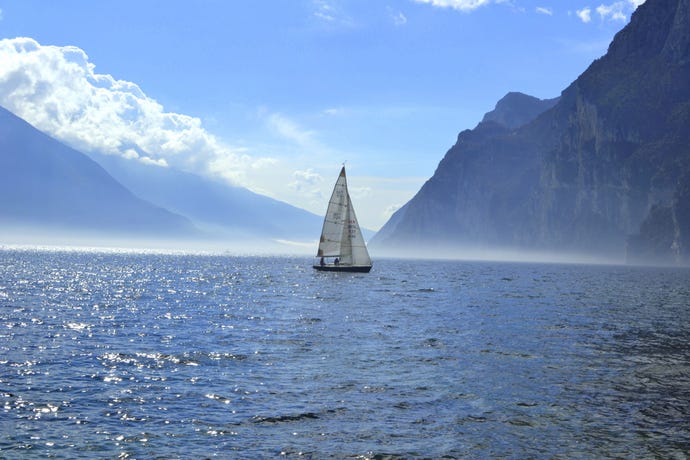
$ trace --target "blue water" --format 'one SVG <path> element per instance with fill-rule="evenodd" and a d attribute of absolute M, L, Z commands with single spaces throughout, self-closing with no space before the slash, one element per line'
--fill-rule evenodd
<path fill-rule="evenodd" d="M 690 270 L 576 265 L 378 260 L 370 274 L 321 273 L 311 269 L 311 259 L 16 250 L 0 250 L 0 458 L 394 458 L 687 458 L 690 452 Z"/>

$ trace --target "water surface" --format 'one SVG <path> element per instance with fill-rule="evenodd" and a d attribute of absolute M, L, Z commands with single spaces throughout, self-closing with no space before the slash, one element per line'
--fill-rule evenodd
<path fill-rule="evenodd" d="M 690 447 L 690 270 L 604 266 L 388 260 L 378 260 L 370 274 L 322 273 L 311 269 L 311 259 L 58 251 L 0 250 L 0 457 L 14 458 L 275 458 L 687 458 Z"/>

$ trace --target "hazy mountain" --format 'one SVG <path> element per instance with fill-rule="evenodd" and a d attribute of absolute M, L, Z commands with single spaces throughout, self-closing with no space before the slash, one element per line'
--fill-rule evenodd
<path fill-rule="evenodd" d="M 48 231 L 85 232 L 118 236 L 155 237 L 190 236 L 196 234 L 197 230 L 188 219 L 156 206 L 137 197 L 113 178 L 100 166 L 85 155 L 44 134 L 3 108 L 0 108 L 0 222 L 3 230 L 32 228 Z"/>
<path fill-rule="evenodd" d="M 231 186 L 225 183 L 173 169 L 150 165 L 110 155 L 93 155 L 93 158 L 118 180 L 139 196 L 149 201 L 190 218 L 201 228 L 213 235 L 240 237 L 244 236 L 299 240 L 314 240 L 318 238 L 322 223 L 322 218 L 306 211 L 277 200 L 254 193 L 244 188 Z"/>
<path fill-rule="evenodd" d="M 31 231 L 38 237 L 49 234 L 90 236 L 92 242 L 103 236 L 149 239 L 172 237 L 183 237 L 217 245 L 226 242 L 251 241 L 253 250 L 268 249 L 269 239 L 303 242 L 317 240 L 322 224 L 322 217 L 242 188 L 196 175 L 113 156 L 94 154 L 89 157 L 44 134 L 8 111 L 0 107 L 0 194 L 0 229 L 5 233 Z M 271 248 L 279 251 L 287 249 L 273 244 Z"/>
<path fill-rule="evenodd" d="M 500 103 L 475 129 L 461 132 L 455 145 L 447 152 L 433 176 L 409 203 L 399 210 L 374 238 L 371 247 L 401 254 L 411 247 L 440 251 L 449 247 L 464 249 L 508 248 L 535 251 L 574 252 L 623 259 L 645 262 L 690 263 L 690 26 L 690 0 L 653 0 L 639 6 L 628 25 L 616 35 L 605 56 L 597 60 L 565 90 L 553 108 L 545 104 L 510 104 L 510 111 Z"/>
<path fill-rule="evenodd" d="M 518 92 L 511 92 L 498 101 L 494 110 L 485 114 L 481 122 L 495 122 L 511 129 L 515 129 L 528 123 L 536 118 L 539 114 L 552 107 L 558 102 L 559 98 L 547 99 L 541 99 Z"/>

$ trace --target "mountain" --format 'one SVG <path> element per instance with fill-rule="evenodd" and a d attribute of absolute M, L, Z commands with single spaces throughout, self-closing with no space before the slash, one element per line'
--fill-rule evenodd
<path fill-rule="evenodd" d="M 547 108 L 549 103 L 524 95 L 507 97 L 474 129 L 461 132 L 454 147 L 449 150 L 432 177 L 408 203 L 396 212 L 371 241 L 371 247 L 378 252 L 409 253 L 409 247 L 423 253 L 446 253 L 448 249 L 456 249 L 521 246 L 521 231 L 513 224 L 522 219 L 524 198 L 531 195 L 539 177 L 539 146 L 494 119 L 505 119 L 508 113 L 512 122 L 534 120 L 527 115 L 539 114 L 539 107 Z M 519 105 L 509 104 L 519 99 Z M 527 108 L 523 114 L 518 108 Z"/>
<path fill-rule="evenodd" d="M 485 114 L 481 122 L 494 122 L 511 129 L 515 129 L 530 122 L 543 112 L 552 107 L 558 102 L 559 98 L 547 99 L 541 99 L 518 92 L 510 92 L 497 103 L 494 110 Z"/>
<path fill-rule="evenodd" d="M 197 230 L 188 219 L 151 204 L 137 197 L 113 178 L 100 166 L 85 155 L 44 134 L 3 108 L 0 108 L 0 223 L 3 229 L 38 228 L 49 232 L 62 231 L 70 233 L 75 231 L 123 236 L 190 236 L 196 234 Z"/>
<path fill-rule="evenodd" d="M 69 147 L 41 132 L 7 110 L 0 107 L 0 197 L 0 229 L 3 234 L 23 235 L 28 232 L 36 239 L 46 235 L 73 236 L 80 240 L 98 241 L 103 237 L 151 239 L 173 237 L 194 240 L 202 246 L 244 242 L 252 244 L 256 250 L 290 250 L 285 244 L 316 240 L 323 218 L 283 202 L 254 193 L 246 189 L 170 168 L 148 165 L 116 156 L 93 153 L 88 156 Z"/>
<path fill-rule="evenodd" d="M 254 238 L 259 237 L 290 240 L 313 240 L 317 238 L 322 224 L 322 218 L 313 214 L 280 201 L 254 193 L 244 188 L 231 186 L 225 183 L 169 168 L 143 164 L 139 162 L 111 155 L 95 155 L 91 156 L 119 181 L 139 196 L 153 203 L 190 218 L 196 225 L 215 236 L 250 237 Z"/>
<path fill-rule="evenodd" d="M 411 201 L 401 208 L 371 241 L 372 250 L 400 253 L 411 246 L 439 252 L 448 248 L 482 250 L 491 248 L 585 254 L 643 263 L 690 264 L 690 26 L 690 0 L 653 0 L 639 6 L 628 25 L 615 36 L 605 56 L 593 62 L 587 70 L 565 90 L 555 104 L 530 104 L 530 98 L 517 97 L 527 105 L 513 102 L 510 94 L 474 129 L 461 132 L 455 145 L 448 151 L 435 172 Z"/>

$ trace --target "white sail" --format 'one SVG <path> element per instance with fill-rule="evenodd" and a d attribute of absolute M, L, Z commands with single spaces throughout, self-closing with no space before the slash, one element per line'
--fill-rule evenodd
<path fill-rule="evenodd" d="M 348 193 L 347 200 L 347 224 L 344 231 L 343 241 L 343 253 L 349 255 L 352 265 L 371 265 L 371 260 L 360 228 Z"/>
<path fill-rule="evenodd" d="M 330 258 L 338 258 L 341 266 L 371 266 L 371 260 L 364 241 L 347 188 L 345 168 L 343 167 L 337 180 L 327 208 L 318 249 L 317 257 Z"/>

